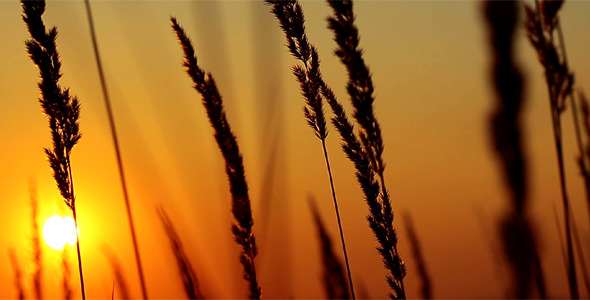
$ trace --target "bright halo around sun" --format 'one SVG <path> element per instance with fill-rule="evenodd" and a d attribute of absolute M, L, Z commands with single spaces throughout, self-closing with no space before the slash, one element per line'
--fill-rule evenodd
<path fill-rule="evenodd" d="M 69 216 L 63 217 L 56 215 L 49 218 L 45 223 L 43 227 L 43 237 L 47 245 L 52 248 L 58 250 L 62 250 L 66 243 L 72 245 L 76 242 L 77 239 L 75 223 L 73 219 Z"/>

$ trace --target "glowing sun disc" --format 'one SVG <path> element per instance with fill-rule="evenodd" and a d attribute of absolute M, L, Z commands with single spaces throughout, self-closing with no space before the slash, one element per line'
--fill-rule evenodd
<path fill-rule="evenodd" d="M 45 223 L 43 227 L 43 237 L 47 245 L 52 248 L 58 250 L 62 250 L 66 243 L 72 245 L 76 242 L 77 238 L 76 233 L 76 229 L 74 220 L 70 216 L 63 217 L 56 215 L 49 218 Z"/>

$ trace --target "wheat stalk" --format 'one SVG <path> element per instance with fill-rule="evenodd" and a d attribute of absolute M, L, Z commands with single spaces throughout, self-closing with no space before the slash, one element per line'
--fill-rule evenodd
<path fill-rule="evenodd" d="M 53 144 L 52 149 L 44 149 L 53 171 L 53 175 L 65 203 L 72 210 L 76 228 L 78 228 L 76 205 L 70 156 L 72 148 L 81 138 L 78 121 L 80 112 L 80 105 L 78 99 L 70 94 L 69 89 L 60 86 L 59 81 L 61 74 L 61 64 L 56 46 L 57 28 L 53 27 L 47 31 L 42 18 L 46 5 L 45 1 L 29 1 L 21 0 L 23 11 L 23 20 L 27 26 L 32 39 L 24 41 L 30 57 L 40 70 L 41 81 L 38 85 L 42 96 L 39 100 L 44 113 L 48 116 Z M 76 243 L 77 247 L 78 261 L 82 298 L 85 299 L 85 294 L 81 255 L 78 236 Z"/>
<path fill-rule="evenodd" d="M 254 235 L 252 231 L 253 221 L 247 183 L 241 154 L 235 137 L 227 120 L 223 105 L 222 99 L 212 75 L 202 70 L 198 65 L 194 49 L 191 42 L 183 28 L 179 25 L 176 19 L 171 17 L 171 25 L 183 49 L 184 57 L 183 65 L 194 83 L 194 88 L 202 95 L 202 102 L 206 109 L 209 120 L 215 132 L 214 136 L 225 161 L 225 167 L 229 182 L 232 199 L 232 211 L 235 221 L 232 225 L 232 231 L 236 241 L 243 248 L 240 257 L 240 261 L 244 269 L 243 276 L 249 284 L 249 298 L 258 300 L 261 296 L 261 289 L 257 281 L 255 265 L 254 260 L 257 254 L 257 248 Z"/>
<path fill-rule="evenodd" d="M 565 103 L 567 96 L 571 93 L 573 78 L 558 51 L 553 39 L 553 35 L 557 24 L 557 14 L 564 1 L 542 1 L 540 5 L 535 0 L 535 9 L 525 4 L 526 19 L 525 26 L 530 43 L 537 52 L 539 60 L 544 68 L 549 97 L 554 137 L 558 164 L 564 215 L 568 268 L 568 279 L 570 295 L 575 299 L 579 298 L 577 279 L 572 240 L 571 225 L 569 210 L 570 206 L 567 193 L 563 156 L 561 118 L 561 114 L 565 109 Z"/>

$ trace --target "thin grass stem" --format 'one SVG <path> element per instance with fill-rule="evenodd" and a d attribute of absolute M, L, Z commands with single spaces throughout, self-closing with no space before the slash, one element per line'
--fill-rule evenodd
<path fill-rule="evenodd" d="M 571 230 L 571 224 L 570 217 L 568 212 L 570 209 L 566 186 L 564 165 L 562 145 L 560 119 L 557 112 L 553 109 L 552 114 L 552 120 L 554 135 L 555 145 L 558 163 L 560 184 L 561 188 L 562 201 L 564 212 L 564 217 L 568 265 L 568 278 L 570 293 L 572 299 L 579 299 L 579 295 L 573 249 Z"/>
<path fill-rule="evenodd" d="M 349 288 L 348 289 L 343 269 L 342 264 L 333 251 L 332 241 L 324 225 L 320 214 L 313 198 L 314 197 L 309 197 L 309 203 L 314 220 L 316 225 L 321 252 L 323 270 L 324 288 L 328 299 L 350 299 Z"/>
<path fill-rule="evenodd" d="M 572 88 L 569 91 L 569 96 L 572 113 L 577 145 L 579 153 L 579 160 L 580 170 L 584 180 L 588 212 L 590 218 L 590 171 L 588 165 L 588 160 L 590 158 L 584 150 L 582 137 L 580 128 L 580 124 L 578 112 L 578 107 L 575 95 Z M 569 69 L 568 64 L 567 53 L 562 30 L 561 23 L 558 16 L 556 16 L 556 29 L 561 49 L 561 52 L 563 60 L 563 64 L 567 70 Z"/>
<path fill-rule="evenodd" d="M 584 284 L 588 297 L 590 297 L 590 279 L 588 275 L 588 271 L 586 267 L 586 263 L 583 249 L 579 234 L 578 229 L 577 223 L 576 223 L 573 211 L 570 210 L 571 217 L 573 230 L 573 234 L 576 250 L 578 253 L 578 257 L 580 265 L 583 280 Z"/>
<path fill-rule="evenodd" d="M 570 206 L 567 190 L 563 153 L 562 132 L 560 115 L 565 109 L 565 98 L 570 94 L 573 81 L 572 77 L 564 63 L 563 55 L 560 56 L 553 40 L 555 27 L 558 23 L 557 18 L 558 12 L 563 2 L 543 0 L 540 5 L 538 0 L 534 0 L 534 9 L 525 4 L 525 10 L 527 19 L 525 24 L 529 40 L 537 52 L 540 61 L 545 71 L 545 75 L 548 91 L 553 133 L 557 159 L 564 218 L 567 257 L 569 293 L 572 299 L 578 299 L 579 295 L 574 254 L 573 248 L 570 216 L 569 212 Z"/>
<path fill-rule="evenodd" d="M 325 159 L 330 181 L 333 201 L 339 227 L 339 232 L 342 246 L 347 270 L 347 274 L 353 300 L 356 299 L 349 262 L 344 236 L 340 214 L 334 186 L 333 178 L 328 156 L 327 147 L 326 149 L 325 139 L 322 139 L 322 145 Z"/>
<path fill-rule="evenodd" d="M 110 98 L 104 73 L 98 46 L 91 8 L 89 0 L 85 0 L 85 5 L 90 29 L 90 33 L 92 41 L 94 54 L 98 70 L 104 102 L 107 112 L 111 134 L 115 151 L 118 170 L 123 194 L 128 221 L 131 234 L 136 265 L 139 276 L 141 286 L 142 296 L 143 299 L 148 299 L 148 296 L 145 282 L 145 278 L 142 265 L 137 238 L 128 191 L 125 174 L 122 162 L 122 157 L 119 144 Z"/>
<path fill-rule="evenodd" d="M 76 230 L 76 246 L 78 261 L 78 265 L 80 280 L 82 299 L 86 299 L 84 280 L 82 268 L 82 264 L 80 246 L 79 237 L 78 222 L 77 215 L 75 207 L 72 209 Z"/>

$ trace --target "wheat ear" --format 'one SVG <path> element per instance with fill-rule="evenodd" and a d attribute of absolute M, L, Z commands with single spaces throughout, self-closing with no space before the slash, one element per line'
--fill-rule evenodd
<path fill-rule="evenodd" d="M 22 0 L 23 15 L 22 17 L 27 27 L 32 39 L 25 41 L 26 46 L 30 57 L 39 68 L 41 81 L 38 85 L 41 93 L 40 103 L 44 113 L 48 116 L 53 144 L 52 149 L 45 149 L 55 180 L 66 205 L 72 210 L 76 228 L 78 228 L 76 205 L 70 157 L 72 148 L 81 138 L 78 121 L 80 112 L 80 105 L 78 99 L 70 94 L 69 89 L 61 87 L 58 81 L 62 75 L 60 70 L 61 64 L 56 46 L 57 28 L 53 27 L 47 31 L 42 18 L 46 5 L 45 1 L 28 1 Z M 85 294 L 79 236 L 76 241 L 82 298 L 85 299 Z"/>
<path fill-rule="evenodd" d="M 184 59 L 183 63 L 189 76 L 193 80 L 194 88 L 202 95 L 202 102 L 205 107 L 210 122 L 215 132 L 214 136 L 225 161 L 225 167 L 229 182 L 232 199 L 232 211 L 235 221 L 232 225 L 232 231 L 236 241 L 243 248 L 240 257 L 240 261 L 244 269 L 243 276 L 249 284 L 249 298 L 258 300 L 261 296 L 261 289 L 257 280 L 254 258 L 257 254 L 257 248 L 254 235 L 252 231 L 253 221 L 247 183 L 241 155 L 236 139 L 226 118 L 222 100 L 212 75 L 202 70 L 198 65 L 194 49 L 191 42 L 183 28 L 179 25 L 176 19 L 171 17 L 171 25 L 184 51 Z"/>

